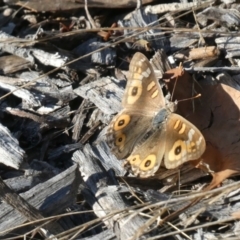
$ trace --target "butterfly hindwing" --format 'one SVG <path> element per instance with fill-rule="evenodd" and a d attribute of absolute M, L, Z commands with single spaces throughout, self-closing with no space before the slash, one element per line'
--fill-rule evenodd
<path fill-rule="evenodd" d="M 204 153 L 206 146 L 205 140 L 201 133 L 194 125 L 184 118 L 177 114 L 171 113 L 168 117 L 166 124 L 166 144 L 164 160 L 165 167 L 169 169 L 175 168 L 183 163 L 191 160 L 198 159 Z"/>

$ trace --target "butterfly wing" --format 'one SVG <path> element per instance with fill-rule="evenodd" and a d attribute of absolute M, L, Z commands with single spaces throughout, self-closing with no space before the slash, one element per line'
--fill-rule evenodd
<path fill-rule="evenodd" d="M 159 83 L 158 82 L 153 69 L 148 59 L 141 53 L 138 52 L 134 54 L 129 67 L 129 75 L 122 103 L 123 107 L 129 110 L 135 111 L 139 111 L 144 114 L 145 113 L 155 113 L 165 106 L 165 100 Z"/>
<path fill-rule="evenodd" d="M 108 145 L 115 156 L 119 159 L 123 159 L 130 155 L 134 147 L 143 137 L 148 128 L 151 127 L 152 116 L 148 116 L 135 113 L 124 109 L 118 114 L 114 117 L 109 126 L 107 134 L 107 139 Z"/>
<path fill-rule="evenodd" d="M 146 132 L 145 136 L 144 137 L 134 149 L 132 153 L 126 160 L 127 165 L 129 165 L 131 169 L 133 174 L 142 178 L 146 178 L 154 175 L 159 168 L 162 162 L 164 156 L 166 145 L 166 140 L 165 142 L 166 134 L 166 126 L 163 122 L 163 124 L 159 125 L 158 129 L 152 128 L 150 131 Z"/>
<path fill-rule="evenodd" d="M 122 103 L 124 108 L 112 121 L 109 126 L 107 140 L 110 147 L 118 159 L 127 158 L 127 162 L 131 167 L 134 174 L 141 177 L 148 177 L 154 175 L 159 168 L 163 159 L 166 168 L 175 168 L 183 163 L 200 157 L 205 150 L 206 144 L 204 138 L 200 132 L 195 126 L 179 115 L 169 112 L 165 107 L 165 100 L 160 86 L 156 78 L 152 67 L 147 58 L 142 53 L 136 53 L 133 57 L 129 69 L 129 76 Z"/>
<path fill-rule="evenodd" d="M 151 123 L 154 116 L 165 104 L 165 100 L 160 86 L 156 78 L 152 67 L 147 58 L 141 53 L 135 53 L 131 61 L 129 68 L 129 76 L 123 98 L 122 104 L 124 109 L 114 117 L 108 128 L 107 139 L 108 144 L 112 151 L 118 159 L 126 158 L 131 152 L 133 148 L 143 137 L 148 128 L 151 127 Z"/>
<path fill-rule="evenodd" d="M 127 158 L 127 162 L 130 166 L 134 175 L 144 178 L 155 175 L 161 164 L 168 169 L 172 169 L 177 167 L 185 162 L 200 158 L 205 151 L 206 145 L 204 138 L 199 130 L 192 124 L 178 114 L 163 112 L 167 110 L 162 109 L 159 113 L 160 113 L 157 120 L 149 132 L 146 132 L 144 137 L 134 149 L 131 155 Z M 158 120 L 162 118 L 162 121 Z"/>
<path fill-rule="evenodd" d="M 195 126 L 184 118 L 177 114 L 171 113 L 168 117 L 166 123 L 166 135 L 165 140 L 166 142 L 164 160 L 164 164 L 166 168 L 171 169 L 175 168 L 187 161 L 194 160 L 200 158 L 203 153 L 204 153 L 206 146 L 205 140 L 203 136 L 196 126 Z"/>

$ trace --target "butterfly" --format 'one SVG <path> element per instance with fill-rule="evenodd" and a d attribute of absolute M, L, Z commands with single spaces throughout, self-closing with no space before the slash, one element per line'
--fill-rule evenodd
<path fill-rule="evenodd" d="M 125 159 L 133 174 L 142 178 L 153 177 L 161 165 L 168 169 L 172 169 L 177 167 L 187 161 L 198 159 L 204 153 L 206 146 L 205 140 L 198 128 L 181 116 L 173 112 L 176 104 L 172 102 L 167 102 L 164 97 L 161 87 L 156 77 L 153 69 L 148 59 L 142 53 L 136 52 L 130 62 L 129 71 L 129 75 L 126 87 L 122 101 L 123 110 L 116 115 L 109 124 L 107 132 L 107 142 L 113 154 L 119 159 Z"/>

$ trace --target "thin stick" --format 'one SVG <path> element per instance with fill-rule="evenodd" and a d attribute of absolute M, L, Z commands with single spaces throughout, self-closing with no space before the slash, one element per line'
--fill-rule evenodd
<path fill-rule="evenodd" d="M 93 19 L 90 14 L 88 10 L 88 0 L 85 0 L 85 8 L 84 6 L 86 14 L 88 19 L 91 24 L 92 28 L 96 28 L 95 29 L 97 28 Z"/>

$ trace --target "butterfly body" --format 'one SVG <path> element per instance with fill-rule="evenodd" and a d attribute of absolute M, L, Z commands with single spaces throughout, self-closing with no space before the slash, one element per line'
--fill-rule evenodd
<path fill-rule="evenodd" d="M 176 103 L 166 103 L 161 87 L 156 78 L 152 67 L 147 58 L 142 53 L 136 53 L 133 57 L 129 69 L 130 73 L 122 102 L 123 110 L 114 117 L 108 128 L 107 140 L 108 144 L 112 151 L 118 159 L 126 159 L 127 163 L 135 175 L 143 178 L 153 176 L 162 164 L 168 169 L 175 168 L 185 162 L 199 158 L 205 150 L 206 144 L 204 138 L 199 130 L 192 124 L 184 118 L 179 115 L 172 112 L 175 107 Z"/>

